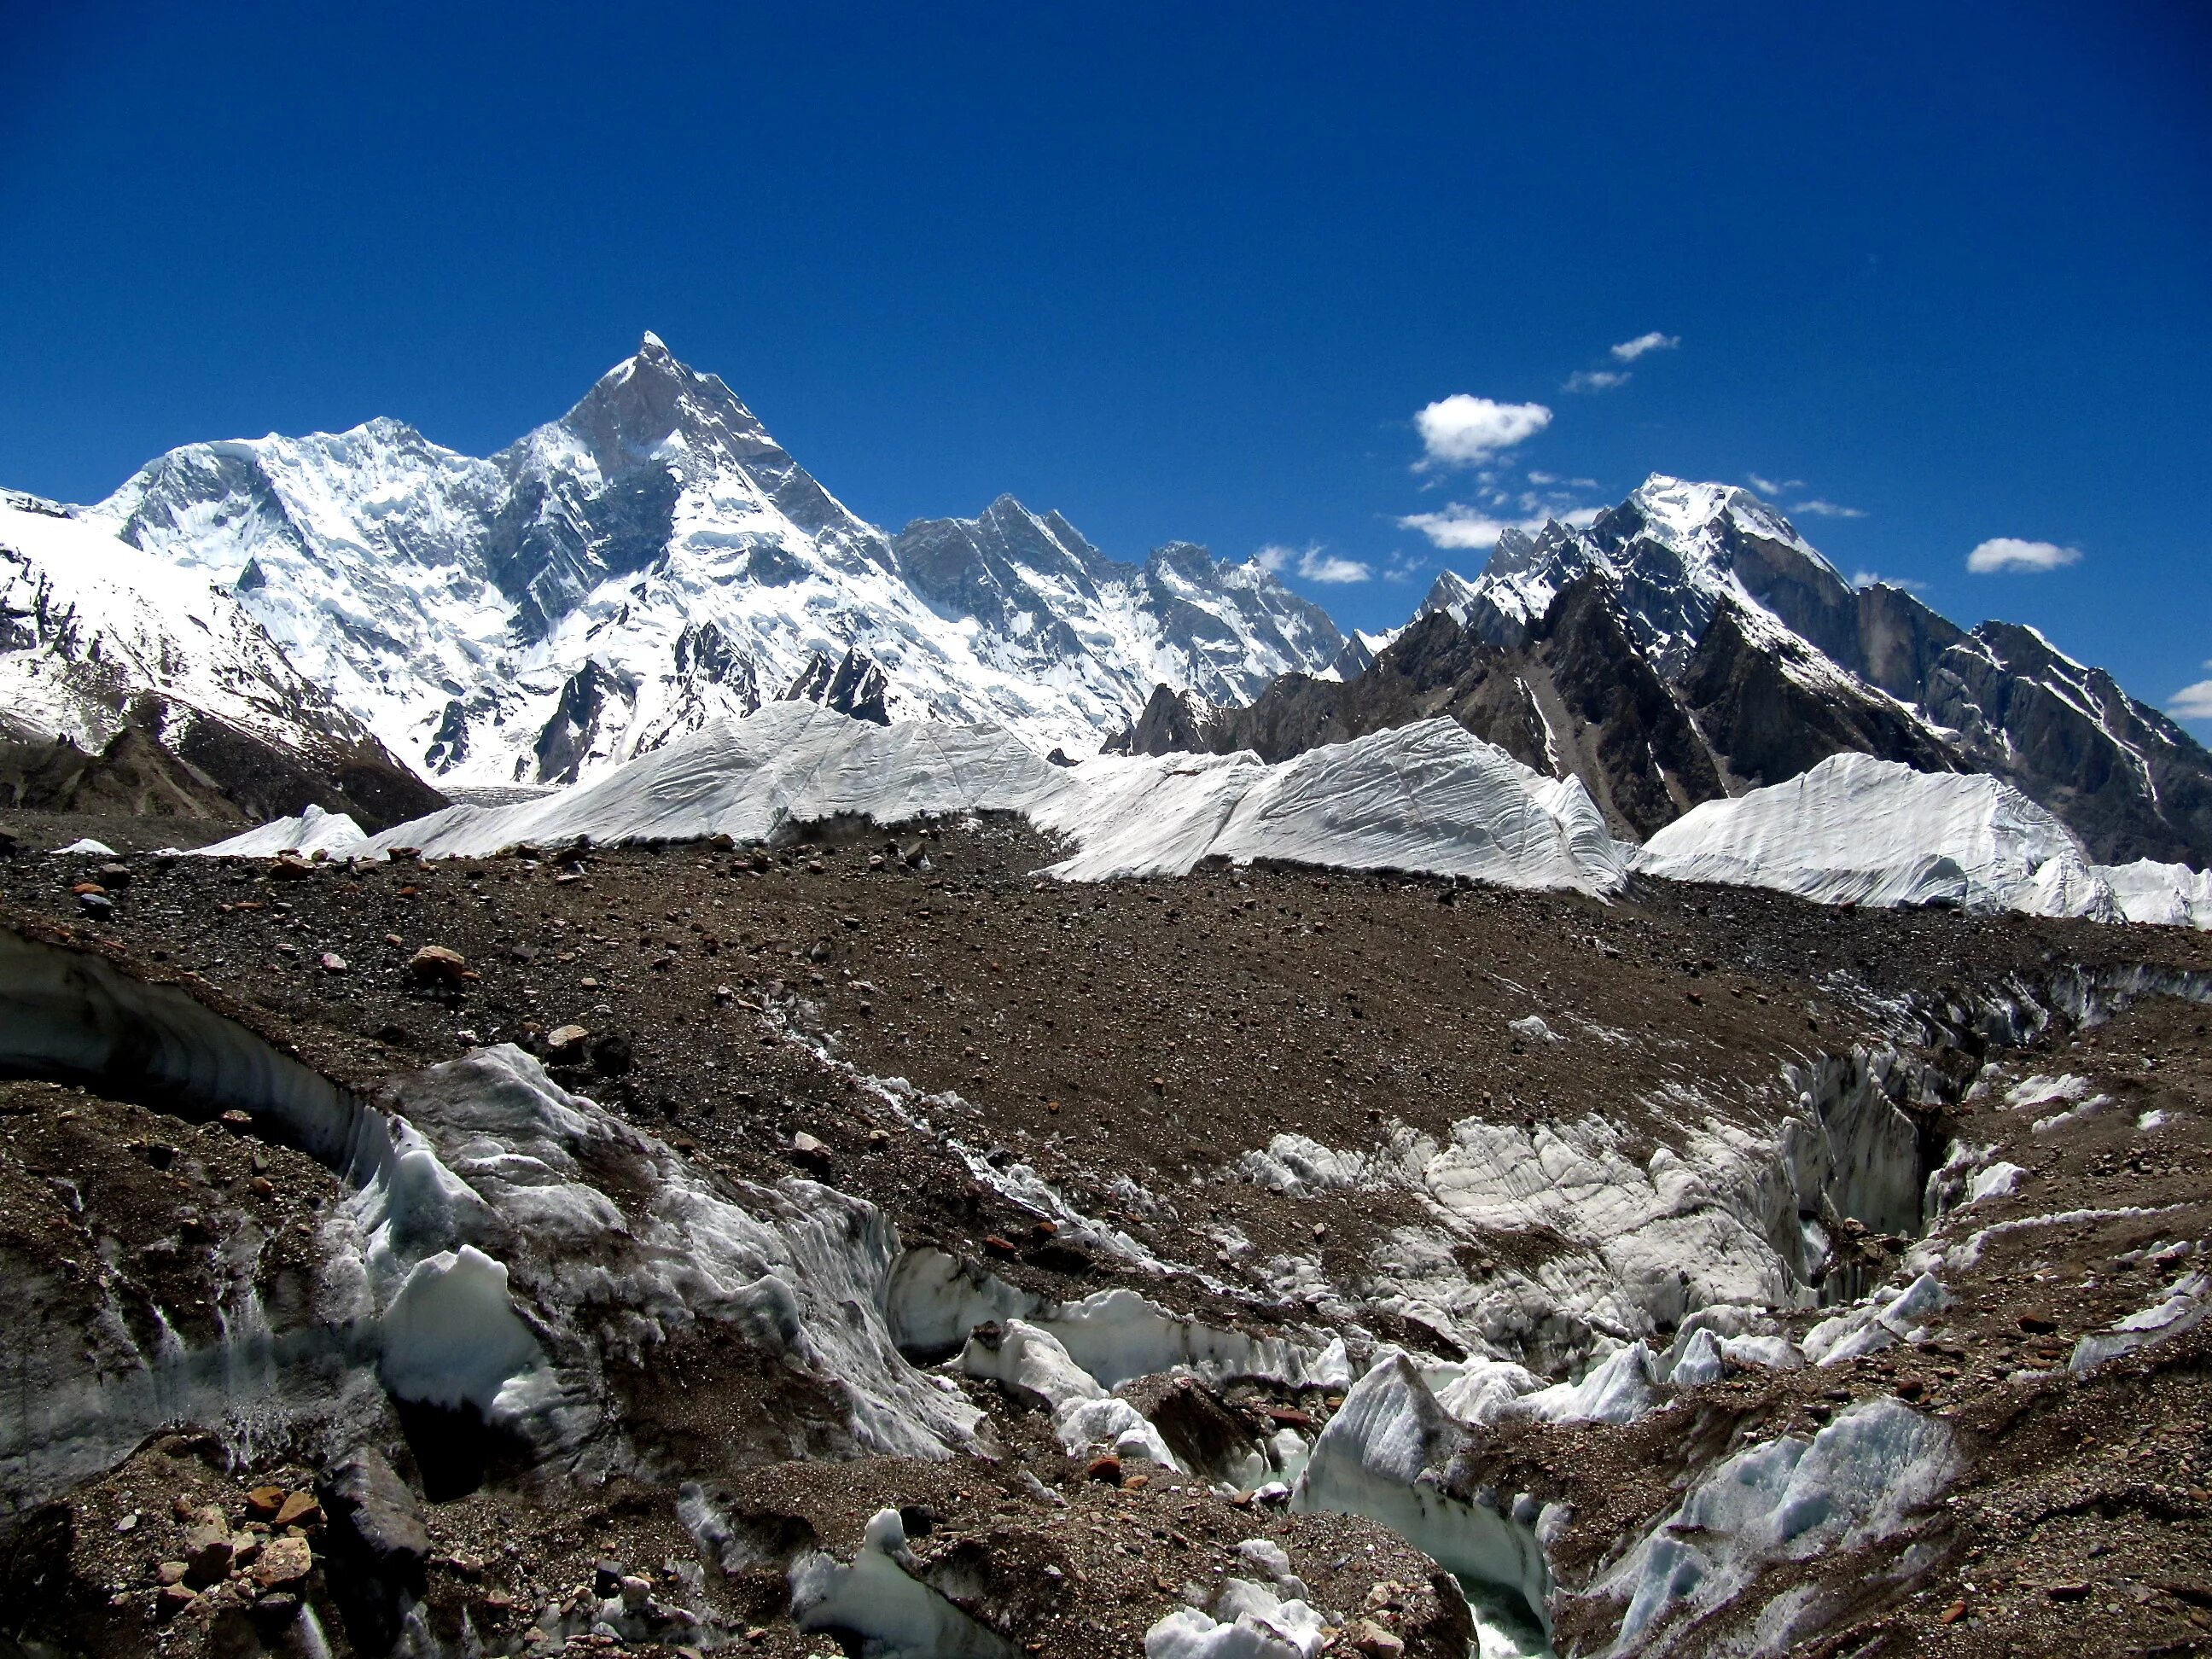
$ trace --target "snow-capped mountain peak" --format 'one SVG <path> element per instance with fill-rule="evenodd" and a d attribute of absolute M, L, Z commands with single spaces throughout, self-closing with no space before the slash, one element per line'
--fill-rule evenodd
<path fill-rule="evenodd" d="M 1966 632 L 1899 588 L 1876 583 L 1857 589 L 1779 511 L 1739 486 L 1654 475 L 1583 529 L 1551 521 L 1533 536 L 1509 528 L 1473 580 L 1443 572 L 1415 616 L 1446 611 L 1491 647 L 1514 652 L 1528 644 L 1565 591 L 1595 574 L 1644 667 L 1687 713 L 1701 743 L 1713 750 L 1716 787 L 1781 781 L 1832 753 L 1856 750 L 1926 769 L 1984 770 L 2007 780 L 2063 817 L 2105 861 L 2212 856 L 2212 757 L 2164 715 L 2127 696 L 2108 674 L 2070 659 L 2031 627 L 1991 621 Z M 1613 665 L 1583 663 L 1584 684 L 1610 683 Z"/>
<path fill-rule="evenodd" d="M 998 720 L 1039 746 L 1087 753 L 1132 717 L 1161 680 L 1224 701 L 1251 696 L 1277 672 L 1322 668 L 1343 643 L 1327 615 L 1254 566 L 1218 563 L 1200 548 L 1174 544 L 1137 565 L 1108 559 L 1057 513 L 1038 515 L 1004 495 L 975 520 L 919 520 L 894 538 L 856 515 L 797 463 L 725 381 L 681 362 L 650 332 L 567 412 L 484 459 L 444 449 L 402 422 L 380 418 L 345 432 L 188 446 L 154 461 L 89 514 L 132 544 L 226 586 L 301 669 L 424 774 L 452 785 L 564 781 L 605 769 L 720 714 L 743 714 L 781 695 L 831 701 L 861 714 Z"/>

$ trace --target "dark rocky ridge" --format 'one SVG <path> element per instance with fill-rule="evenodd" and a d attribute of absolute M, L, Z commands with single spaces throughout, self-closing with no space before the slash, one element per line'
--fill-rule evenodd
<path fill-rule="evenodd" d="M 1268 761 L 1427 718 L 1449 717 L 1539 771 L 1567 771 L 1580 779 L 1616 831 L 1643 839 L 1699 802 L 1795 775 L 1836 751 L 1860 750 L 1931 770 L 1961 769 L 1957 757 L 1887 698 L 1869 692 L 1824 699 L 1750 641 L 1730 610 L 1717 612 L 1679 683 L 1669 684 L 1633 641 L 1613 579 L 1592 571 L 1566 584 L 1542 619 L 1501 645 L 1438 609 L 1417 620 L 1364 672 L 1341 682 L 1286 675 L 1248 708 L 1209 709 L 1162 687 L 1120 745 L 1140 753 L 1255 750 Z"/>
<path fill-rule="evenodd" d="M 1863 752 L 1929 771 L 1979 771 L 2002 777 L 2067 822 L 2100 863 L 2154 860 L 2212 866 L 2212 756 L 2171 720 L 2125 693 L 2106 672 L 2073 662 L 2031 628 L 1992 620 L 1966 631 L 1894 585 L 1850 586 L 1764 507 L 1721 514 L 1703 528 L 1706 547 L 1690 556 L 1648 514 L 1642 489 L 1580 532 L 1553 522 L 1534 537 L 1509 529 L 1480 579 L 1443 573 L 1409 628 L 1376 659 L 1349 651 L 1337 663 L 1341 684 L 1285 675 L 1246 708 L 1210 708 L 1164 689 L 1112 748 L 1149 753 L 1253 748 L 1269 760 L 1421 719 L 1446 714 L 1538 769 L 1578 775 L 1619 832 L 1644 837 L 1700 801 L 1788 780 L 1838 752 Z M 1516 614 L 1517 584 L 1534 577 L 1554 584 L 1553 601 L 1540 617 Z M 1727 585 L 1734 582 L 1785 627 L 1753 618 Z"/>

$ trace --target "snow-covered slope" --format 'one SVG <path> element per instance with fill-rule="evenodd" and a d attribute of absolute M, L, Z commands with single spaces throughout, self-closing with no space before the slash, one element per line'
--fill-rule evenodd
<path fill-rule="evenodd" d="M 743 841 L 767 840 L 786 823 L 854 815 L 890 823 L 926 816 L 981 811 L 1018 812 L 1077 848 L 1050 872 L 1073 881 L 1188 872 L 1204 859 L 1279 860 L 1349 869 L 1392 869 L 1458 875 L 1500 884 L 1612 892 L 1626 879 L 1625 855 L 1577 782 L 1544 779 L 1449 720 L 1422 722 L 1268 766 L 1252 756 L 1097 758 L 1073 769 L 1052 765 L 1003 727 L 900 721 L 879 727 L 804 702 L 779 702 L 741 720 L 719 721 L 594 781 L 551 797 L 496 807 L 454 806 L 349 848 L 368 855 L 410 846 L 432 856 L 483 856 L 518 842 L 696 839 L 723 833 Z M 271 830 L 204 849 L 212 854 L 263 852 L 289 832 Z"/>
<path fill-rule="evenodd" d="M 1170 546 L 1140 567 L 1106 560 L 1057 515 L 1041 520 L 1004 497 L 978 520 L 917 522 L 895 540 L 850 512 L 798 465 L 720 379 L 689 369 L 650 334 L 568 414 L 486 460 L 445 450 L 401 422 L 380 419 L 342 434 L 191 445 L 155 460 L 94 512 L 127 541 L 234 592 L 298 665 L 427 775 L 459 784 L 567 781 L 596 774 L 708 723 L 793 695 L 862 714 L 1001 723 L 1039 745 L 1090 754 L 1164 678 L 1233 698 L 1252 696 L 1277 672 L 1324 665 L 1342 645 L 1328 617 L 1254 565 L 1220 565 L 1196 547 Z"/>
<path fill-rule="evenodd" d="M 102 528 L 28 496 L 0 496 L 0 717 L 20 736 L 68 736 L 84 748 L 97 748 L 120 727 L 125 707 L 139 692 L 154 691 L 277 741 L 297 742 L 350 724 L 323 693 L 303 678 L 229 593 L 204 577 L 119 542 Z"/>
<path fill-rule="evenodd" d="M 1772 887 L 1819 901 L 1881 906 L 1940 903 L 1976 910 L 2009 909 L 2112 921 L 2123 919 L 2112 884 L 2063 823 L 2008 786 L 1985 775 L 1929 775 L 1861 755 L 1838 755 L 1785 783 L 1701 805 L 1655 835 L 1633 859 L 1637 872 L 1668 878 Z"/>
<path fill-rule="evenodd" d="M 360 804 L 344 792 L 358 783 L 372 821 L 388 822 L 438 799 L 397 766 L 364 726 L 301 673 L 224 585 L 116 539 L 105 526 L 31 496 L 0 493 L 0 737 L 33 744 L 62 739 L 93 755 L 128 730 L 182 763 L 179 775 L 212 799 L 227 794 L 251 811 L 317 802 L 330 808 Z"/>

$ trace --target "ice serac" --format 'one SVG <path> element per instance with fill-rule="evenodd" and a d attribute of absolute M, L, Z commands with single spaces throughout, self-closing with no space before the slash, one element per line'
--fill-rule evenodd
<path fill-rule="evenodd" d="M 518 842 L 588 836 L 596 842 L 691 840 L 724 833 L 741 841 L 766 841 L 784 826 L 850 814 L 887 824 L 939 815 L 994 811 L 1021 815 L 1074 848 L 1049 873 L 1071 881 L 1186 872 L 1205 860 L 1273 860 L 1329 867 L 1429 872 L 1513 886 L 1613 892 L 1626 881 L 1626 855 L 1577 781 L 1544 778 L 1449 721 L 1432 721 L 1310 753 L 1274 767 L 1245 753 L 1202 761 L 1104 756 L 1071 769 L 1049 763 L 1010 732 L 994 726 L 902 721 L 877 726 L 804 702 L 783 702 L 742 720 L 720 722 L 589 783 L 551 797 L 496 807 L 459 806 L 398 828 L 352 849 L 372 855 L 404 845 L 434 856 L 482 856 Z"/>
<path fill-rule="evenodd" d="M 104 525 L 33 497 L 0 493 L 0 763 L 18 803 L 35 808 L 235 818 L 325 811 L 380 826 L 419 813 L 440 799 L 381 746 L 368 728 L 300 671 L 228 586 L 117 539 Z"/>
<path fill-rule="evenodd" d="M 1278 672 L 1325 665 L 1343 643 L 1329 618 L 1256 565 L 1224 563 L 1179 544 L 1137 565 L 1108 560 L 1055 514 L 1040 518 L 1004 497 L 977 520 L 918 522 L 895 539 L 851 512 L 784 450 L 724 381 L 681 364 L 650 334 L 566 414 L 487 459 L 455 453 L 397 421 L 376 420 L 347 432 L 187 446 L 151 463 L 94 512 L 125 540 L 228 588 L 299 666 L 423 774 L 462 785 L 577 781 L 781 695 L 874 719 L 988 720 L 1081 755 L 1130 719 L 1158 679 L 1242 699 Z"/>
<path fill-rule="evenodd" d="M 1729 800 L 1707 803 L 1659 832 L 1634 856 L 1638 872 L 1668 878 L 1771 887 L 1822 902 L 1884 906 L 1936 904 L 1973 910 L 2011 910 L 2112 921 L 2123 915 L 2111 884 L 2065 824 L 2018 792 L 1989 775 L 1932 775 L 1860 755 L 1839 755 L 1796 779 Z"/>

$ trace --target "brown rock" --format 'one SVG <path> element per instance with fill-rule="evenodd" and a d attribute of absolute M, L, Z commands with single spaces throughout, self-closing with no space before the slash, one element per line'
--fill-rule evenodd
<path fill-rule="evenodd" d="M 166 1560 L 158 1565 L 156 1573 L 158 1583 L 166 1586 L 183 1583 L 188 1571 L 187 1564 L 180 1560 Z"/>
<path fill-rule="evenodd" d="M 410 960 L 409 969 L 416 979 L 426 982 L 454 985 L 461 983 L 467 970 L 466 959 L 460 953 L 440 945 L 425 945 L 416 951 Z"/>
<path fill-rule="evenodd" d="M 2039 1312 L 2027 1312 L 2019 1316 L 2016 1322 L 2020 1329 L 2033 1334 L 2047 1334 L 2056 1332 L 2058 1328 L 2057 1321 L 2047 1315 Z"/>
<path fill-rule="evenodd" d="M 266 1485 L 252 1489 L 246 1496 L 246 1507 L 252 1516 L 265 1520 L 275 1516 L 282 1508 L 289 1494 L 283 1486 L 274 1485 Z"/>
<path fill-rule="evenodd" d="M 234 1542 L 227 1528 L 219 1522 L 202 1522 L 193 1527 L 186 1536 L 184 1553 L 187 1583 L 202 1587 L 219 1582 L 227 1576 L 232 1562 Z"/>
<path fill-rule="evenodd" d="M 1085 1475 L 1087 1479 L 1118 1487 L 1123 1484 L 1122 1466 L 1118 1457 L 1109 1455 L 1094 1459 L 1086 1466 Z"/>
<path fill-rule="evenodd" d="M 322 1518 L 320 1505 L 310 1492 L 295 1492 L 285 1498 L 275 1517 L 276 1524 L 280 1527 L 307 1527 L 319 1524 Z"/>
<path fill-rule="evenodd" d="M 198 1600 L 198 1593 L 182 1583 L 163 1584 L 156 1593 L 155 1614 L 158 1619 L 166 1620 L 173 1618 Z"/>
<path fill-rule="evenodd" d="M 1946 1607 L 1938 1617 L 1938 1623 L 1948 1626 L 1957 1623 L 1965 1617 L 1967 1610 L 1966 1601 L 1959 1601 Z"/>
<path fill-rule="evenodd" d="M 1349 1644 L 1354 1650 L 1372 1659 L 1401 1659 L 1405 1652 L 1405 1643 L 1398 1636 L 1371 1620 L 1363 1619 L 1353 1625 L 1348 1633 Z"/>
<path fill-rule="evenodd" d="M 284 1537 L 270 1540 L 253 1568 L 252 1579 L 264 1590 L 294 1589 L 306 1580 L 313 1571 L 313 1561 L 310 1546 L 304 1538 Z"/>
<path fill-rule="evenodd" d="M 2052 1601 L 2070 1601 L 2087 1600 L 2091 1592 L 2091 1587 L 2086 1581 L 2063 1581 L 2045 1585 L 2045 1594 Z"/>
<path fill-rule="evenodd" d="M 319 967 L 325 971 L 334 975 L 343 974 L 349 971 L 349 964 L 344 957 L 332 952 L 324 952 L 319 959 Z"/>
<path fill-rule="evenodd" d="M 546 1035 L 545 1044 L 549 1054 L 557 1058 L 569 1058 L 580 1054 L 590 1034 L 587 1029 L 579 1024 L 568 1024 L 556 1027 Z"/>

